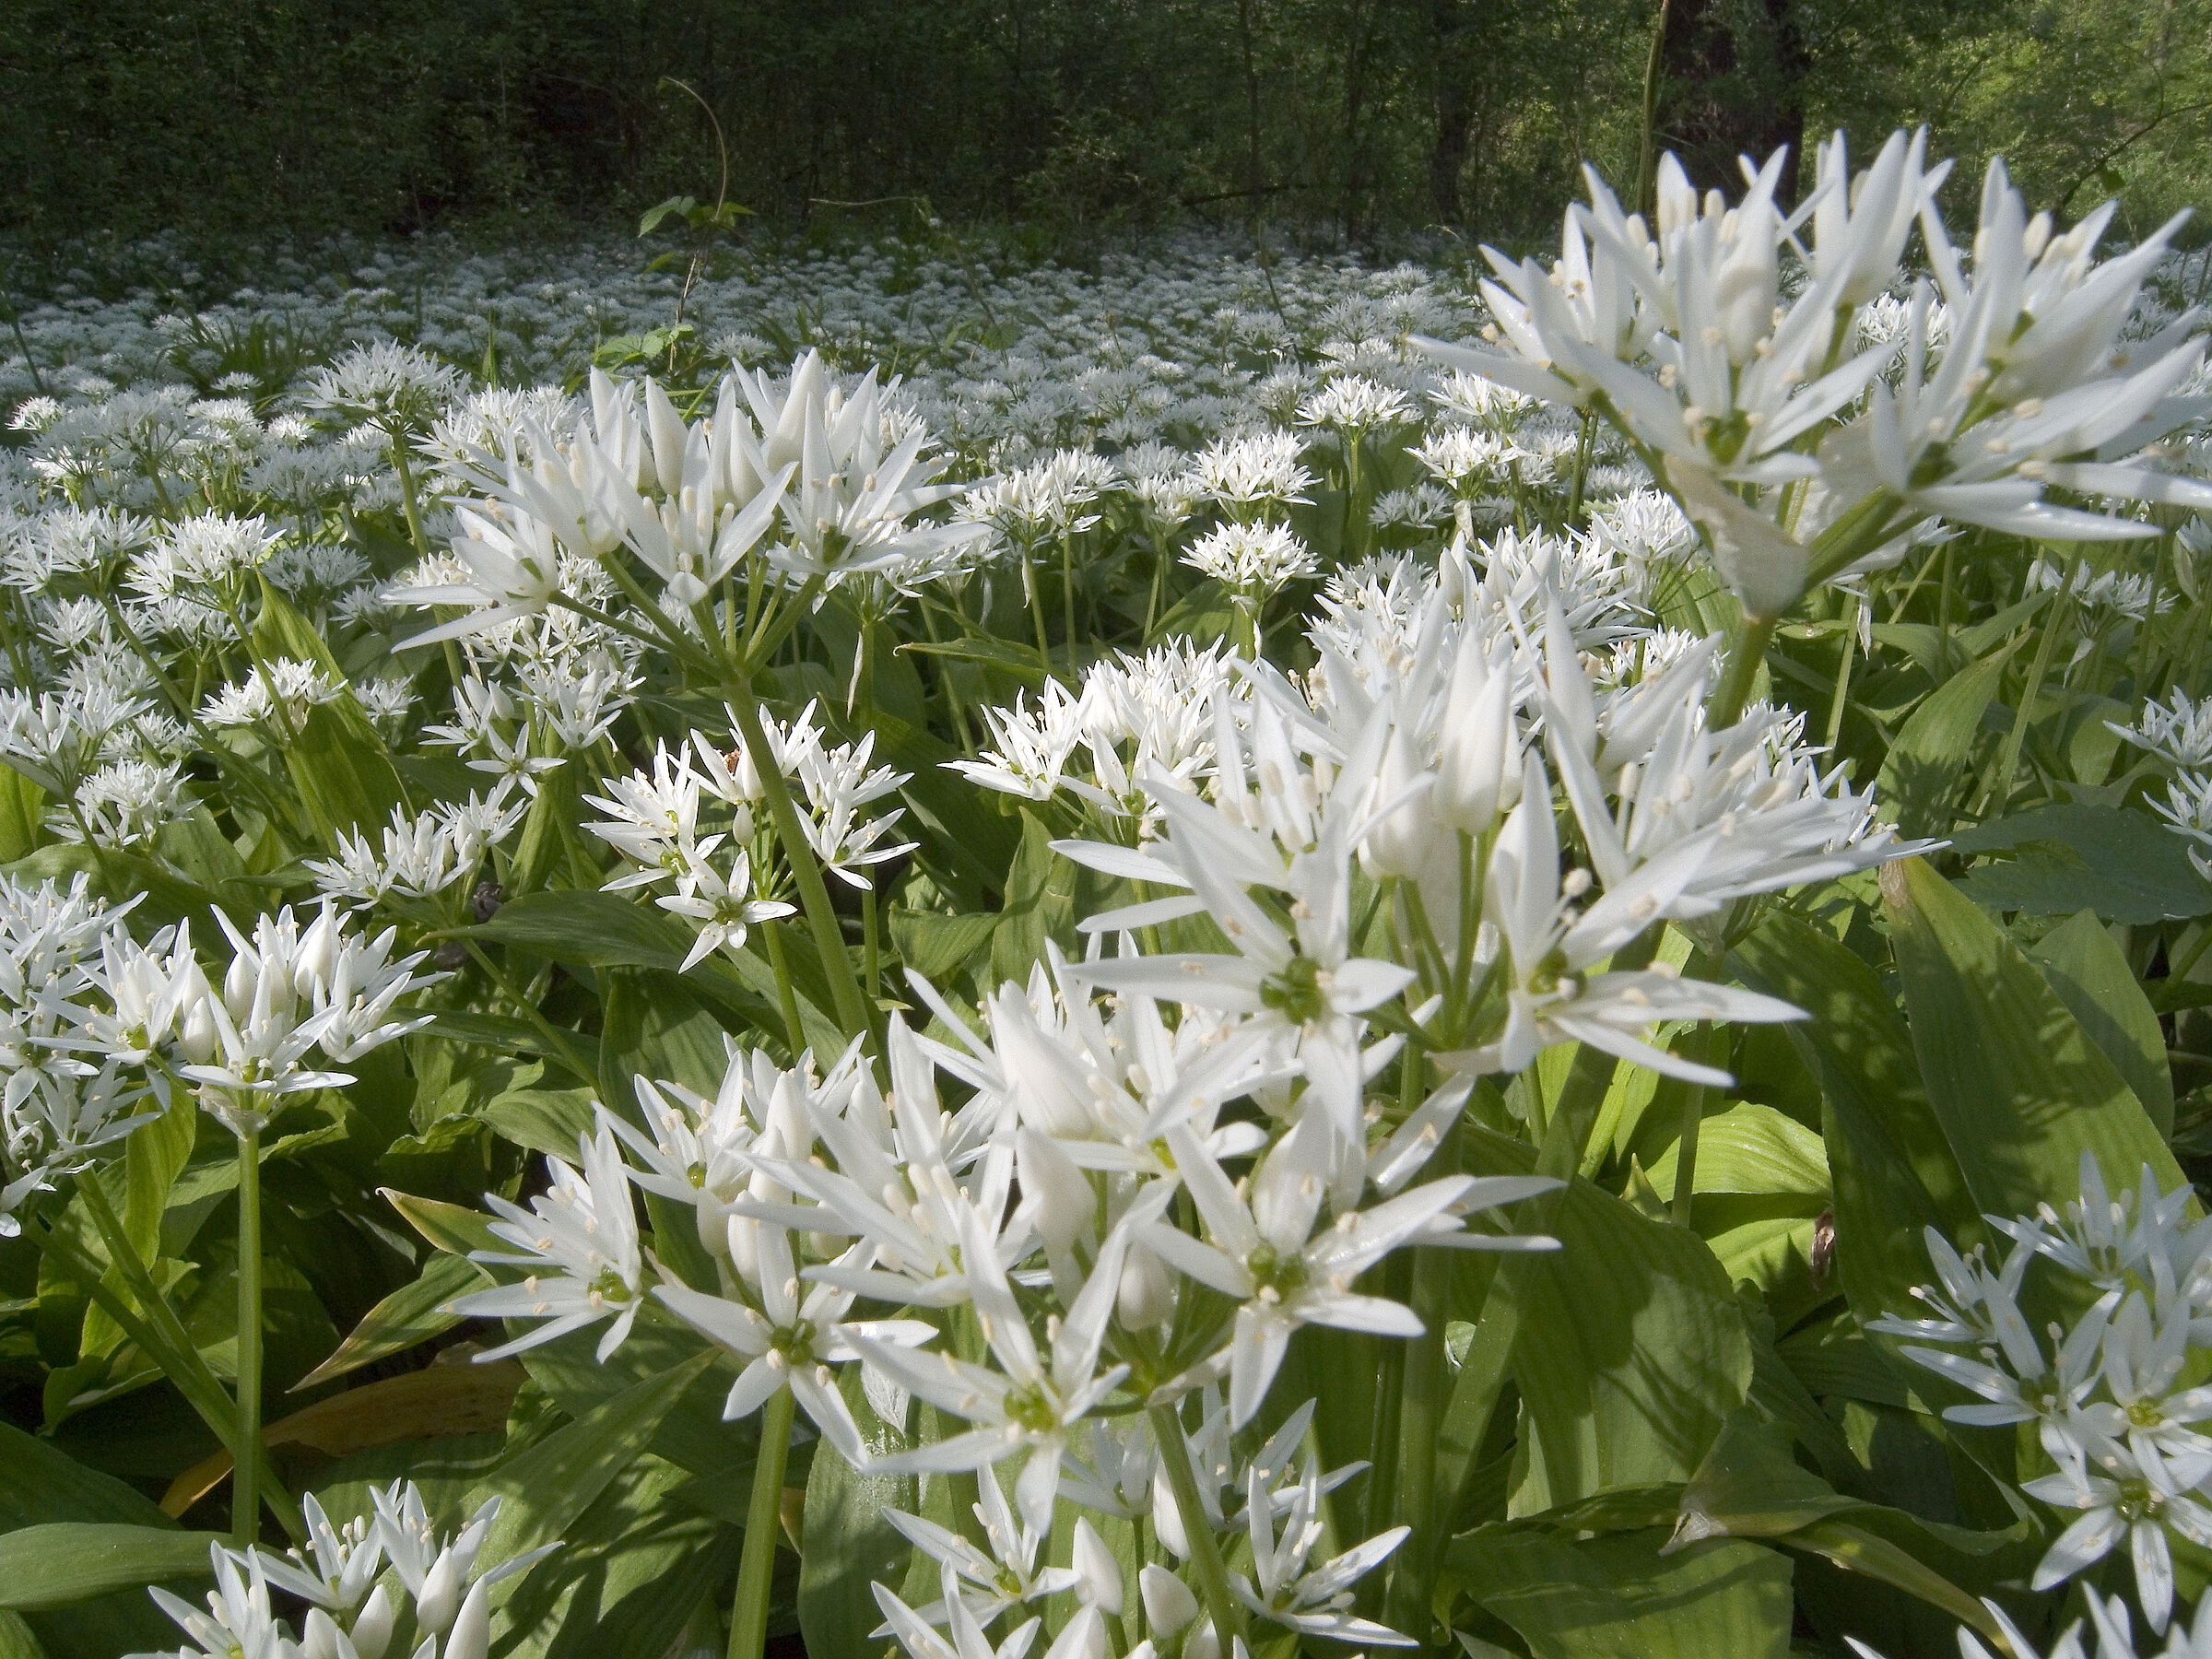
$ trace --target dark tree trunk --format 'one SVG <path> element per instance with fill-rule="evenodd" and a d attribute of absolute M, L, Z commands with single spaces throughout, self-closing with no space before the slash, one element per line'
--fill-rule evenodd
<path fill-rule="evenodd" d="M 1435 217 L 1446 226 L 1458 225 L 1464 218 L 1459 180 L 1467 157 L 1477 100 L 1466 49 L 1475 18 L 1462 0 L 1431 0 L 1430 18 L 1436 130 L 1430 158 L 1430 198 Z"/>
<path fill-rule="evenodd" d="M 1811 64 L 1795 0 L 1671 0 L 1661 54 L 1664 76 L 1658 125 L 1660 147 L 1675 151 L 1699 188 L 1721 187 L 1733 196 L 1743 185 L 1737 157 L 1747 154 L 1759 162 L 1785 144 L 1790 151 L 1778 189 L 1778 200 L 1792 204 L 1797 197 L 1805 127 L 1805 89 Z"/>

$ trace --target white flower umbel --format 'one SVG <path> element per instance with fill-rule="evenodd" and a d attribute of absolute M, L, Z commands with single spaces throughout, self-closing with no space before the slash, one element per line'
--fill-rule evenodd
<path fill-rule="evenodd" d="M 548 1322 L 477 1356 L 480 1361 L 504 1357 L 613 1317 L 595 1351 L 603 1361 L 619 1346 L 637 1316 L 644 1291 L 645 1272 L 630 1184 L 615 1135 L 604 1120 L 594 1135 L 579 1135 L 579 1169 L 548 1156 L 551 1190 L 524 1208 L 488 1193 L 485 1202 L 501 1218 L 490 1224 L 492 1232 L 518 1247 L 523 1253 L 475 1253 L 474 1260 L 532 1269 L 523 1282 L 469 1293 L 448 1305 L 462 1316 Z"/>
<path fill-rule="evenodd" d="M 1239 1429 L 1255 1414 L 1283 1359 L 1290 1335 L 1301 1324 L 1317 1324 L 1401 1337 L 1419 1335 L 1421 1321 L 1399 1302 L 1353 1291 L 1352 1281 L 1386 1253 L 1409 1241 L 1467 1192 L 1472 1178 L 1458 1175 L 1432 1182 L 1365 1212 L 1348 1212 L 1314 1232 L 1329 1186 L 1330 1135 L 1319 1118 L 1302 1117 L 1265 1158 L 1248 1184 L 1231 1182 L 1217 1162 L 1182 1129 L 1168 1133 L 1177 1167 L 1206 1223 L 1210 1243 L 1161 1222 L 1145 1227 L 1142 1241 L 1171 1265 L 1238 1301 L 1230 1340 L 1215 1363 L 1227 1359 L 1231 1426 Z"/>
<path fill-rule="evenodd" d="M 859 1359 L 853 1335 L 888 1345 L 914 1347 L 936 1335 L 934 1327 L 919 1321 L 889 1319 L 841 1324 L 856 1297 L 830 1284 L 801 1285 L 787 1232 L 763 1224 L 755 1234 L 759 1306 L 729 1295 L 713 1295 L 665 1281 L 655 1288 L 655 1295 L 687 1323 L 747 1362 L 725 1399 L 724 1417 L 727 1421 L 755 1414 L 778 1389 L 787 1387 L 836 1452 L 856 1466 L 868 1461 L 858 1429 L 829 1368 Z M 866 1247 L 857 1246 L 845 1258 L 848 1264 Z M 732 1226 L 751 1225 L 733 1217 Z"/>
<path fill-rule="evenodd" d="M 1254 1577 L 1234 1574 L 1230 1582 L 1240 1601 L 1264 1618 L 1304 1634 L 1339 1641 L 1408 1647 L 1418 1645 L 1414 1639 L 1352 1613 L 1352 1585 L 1389 1557 L 1409 1536 L 1409 1527 L 1394 1527 L 1309 1570 L 1309 1556 L 1329 1528 L 1323 1513 L 1319 1466 L 1312 1462 L 1291 1496 L 1278 1531 L 1276 1509 L 1260 1469 L 1253 1470 L 1248 1478 L 1245 1523 L 1253 1553 Z"/>

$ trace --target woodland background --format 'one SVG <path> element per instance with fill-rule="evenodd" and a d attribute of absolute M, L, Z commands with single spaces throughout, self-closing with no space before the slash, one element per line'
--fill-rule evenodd
<path fill-rule="evenodd" d="M 1197 224 L 1377 249 L 1399 239 L 1541 241 L 1582 161 L 1633 177 L 1658 0 L 249 0 L 162 5 L 138 0 L 12 0 L 0 18 L 0 228 L 19 249 L 184 227 L 216 235 L 474 229 L 503 239 L 634 221 L 641 205 L 718 185 L 711 110 L 729 144 L 729 196 L 780 229 L 873 233 L 932 218 L 1007 227 L 1050 249 Z M 1704 182 L 1734 182 L 1733 158 L 1841 126 L 1865 135 L 1926 122 L 1936 153 L 1958 156 L 1960 195 L 1990 153 L 2005 153 L 2030 201 L 2078 210 L 2117 193 L 2124 238 L 2205 194 L 2212 166 L 2212 0 L 1670 0 L 1661 41 L 1657 132 Z"/>

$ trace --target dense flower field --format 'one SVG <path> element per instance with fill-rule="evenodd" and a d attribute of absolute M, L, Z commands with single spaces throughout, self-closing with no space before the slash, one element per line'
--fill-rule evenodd
<path fill-rule="evenodd" d="M 1483 1655 L 2212 1653 L 2212 1238 L 2190 1177 L 2212 1153 L 2212 600 L 2207 377 L 2177 229 L 2099 260 L 2105 212 L 2060 232 L 1992 169 L 1976 206 L 1901 133 L 1854 173 L 1839 137 L 1785 216 L 1770 162 L 1730 201 L 1663 165 L 1650 222 L 1593 178 L 1550 260 L 1461 272 L 1180 249 L 1073 272 L 888 244 L 846 253 L 380 254 L 344 278 L 274 259 L 265 288 L 194 312 L 151 289 L 26 305 L 0 371 L 0 1653 L 244 1654 L 253 1659 L 756 1653 L 790 1631 L 818 1659 L 1260 1659 L 1398 1647 Z"/>

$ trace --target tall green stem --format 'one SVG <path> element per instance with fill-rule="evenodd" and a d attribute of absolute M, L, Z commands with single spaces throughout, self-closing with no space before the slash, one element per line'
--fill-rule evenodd
<path fill-rule="evenodd" d="M 761 928 L 771 966 L 776 981 L 780 1006 L 784 1021 L 794 1065 L 806 1047 L 803 1025 L 792 980 L 782 947 L 780 921 L 769 921 Z"/>
<path fill-rule="evenodd" d="M 771 1396 L 762 1410 L 759 1442 L 748 1505 L 727 1651 L 730 1659 L 759 1659 L 764 1644 L 782 1493 L 794 1416 L 794 1395 L 786 1386 Z"/>
<path fill-rule="evenodd" d="M 403 509 L 410 537 L 418 558 L 429 558 L 427 535 L 418 502 L 416 484 L 406 452 L 406 443 L 403 435 L 392 434 L 391 448 L 401 488 Z"/>
<path fill-rule="evenodd" d="M 1708 707 L 1709 726 L 1716 730 L 1735 724 L 1740 718 L 1757 673 L 1781 618 L 1777 617 L 1762 618 L 1746 617 L 1741 635 L 1733 642 L 1723 678 Z"/>
<path fill-rule="evenodd" d="M 257 1132 L 241 1135 L 239 1141 L 238 1232 L 238 1300 L 236 1347 L 237 1408 L 232 1522 L 233 1541 L 241 1549 L 256 1541 L 259 1530 L 258 1482 L 262 1425 L 261 1204 L 258 1173 L 259 1136 Z"/>
<path fill-rule="evenodd" d="M 797 814 L 782 771 L 761 724 L 758 705 L 749 686 L 735 687 L 730 705 L 742 739 L 759 778 L 778 839 L 782 843 L 829 983 L 840 1022 L 849 1037 L 870 1032 L 869 1016 L 843 940 L 841 928 L 822 879 L 819 865 Z"/>
<path fill-rule="evenodd" d="M 1202 1593 L 1224 1655 L 1230 1652 L 1232 1638 L 1242 1633 L 1241 1608 L 1231 1592 L 1218 1542 L 1203 1504 L 1180 1419 L 1172 1406 L 1159 1406 L 1147 1409 L 1156 1446 L 1171 1488 Z"/>
<path fill-rule="evenodd" d="M 1446 1251 L 1431 1249 L 1415 1253 L 1411 1306 L 1425 1326 L 1422 1335 L 1412 1339 L 1407 1352 L 1406 1390 L 1396 1456 L 1399 1468 L 1399 1517 L 1411 1530 L 1389 1589 L 1390 1621 L 1399 1631 L 1430 1647 L 1430 1608 L 1438 1553 L 1438 1448 L 1443 1416 L 1452 1388 L 1446 1367 L 1445 1332 L 1450 1312 L 1452 1257 Z"/>
<path fill-rule="evenodd" d="M 1064 624 L 1069 669 L 1071 676 L 1077 671 L 1077 635 L 1072 569 L 1072 534 L 1064 530 L 1061 536 Z"/>
<path fill-rule="evenodd" d="M 2029 677 L 2006 741 L 1986 805 L 1992 815 L 2001 814 L 2011 794 L 2022 747 L 2060 633 L 2064 632 L 2070 614 L 2067 604 L 2081 567 L 2078 563 L 2070 563 L 2056 597 L 2046 615 L 2045 624 L 2033 658 Z"/>
<path fill-rule="evenodd" d="M 1020 559 L 1025 597 L 1033 620 L 1040 670 L 1049 677 L 1051 672 L 1048 640 L 1043 607 L 1040 597 L 1034 565 L 1034 549 L 1026 544 L 1022 547 Z"/>

